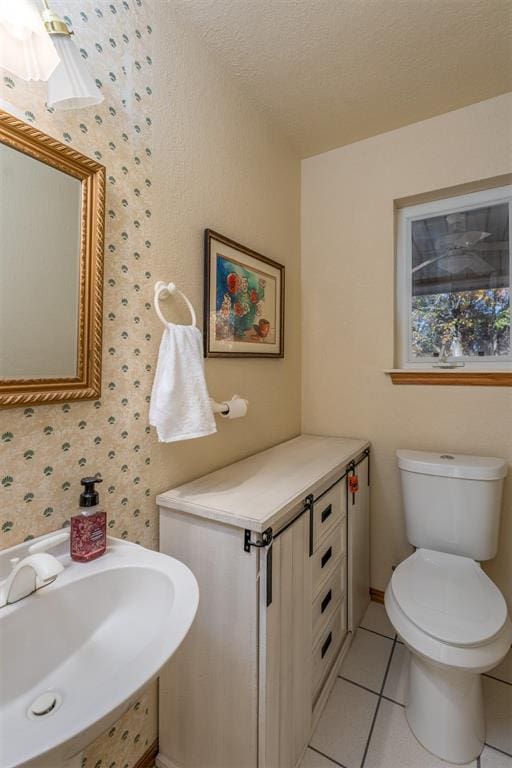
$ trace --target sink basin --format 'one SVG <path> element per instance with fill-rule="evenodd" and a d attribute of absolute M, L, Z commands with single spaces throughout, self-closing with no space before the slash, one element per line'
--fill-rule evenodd
<path fill-rule="evenodd" d="M 183 641 L 195 617 L 199 596 L 197 583 L 191 571 L 178 560 L 128 542 L 109 538 L 106 554 L 90 563 L 75 563 L 69 558 L 67 542 L 48 551 L 64 565 L 64 570 L 54 582 L 20 601 L 0 609 L 0 768 L 57 768 L 82 750 L 113 723 L 131 704 L 140 690 L 155 677 Z M 9 571 L 9 558 L 26 556 L 33 541 L 2 551 L 0 558 L 0 579 Z"/>

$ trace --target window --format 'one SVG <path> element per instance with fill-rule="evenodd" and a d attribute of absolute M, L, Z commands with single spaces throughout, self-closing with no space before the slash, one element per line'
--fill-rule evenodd
<path fill-rule="evenodd" d="M 401 368 L 429 368 L 512 369 L 511 306 L 512 264 L 511 260 L 510 221 L 512 206 L 512 187 L 508 186 L 404 208 L 399 211 L 397 254 L 397 324 Z"/>

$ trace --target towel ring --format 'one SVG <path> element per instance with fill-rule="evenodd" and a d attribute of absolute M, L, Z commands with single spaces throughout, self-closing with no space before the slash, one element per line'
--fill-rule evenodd
<path fill-rule="evenodd" d="M 179 294 L 186 304 L 190 312 L 192 320 L 191 326 L 196 326 L 196 315 L 193 306 L 189 300 L 177 287 L 173 282 L 165 283 L 162 281 L 158 281 L 154 287 L 154 300 L 155 310 L 157 315 L 163 324 L 167 326 L 168 322 L 162 313 L 159 302 L 161 298 L 166 298 L 170 295 Z"/>

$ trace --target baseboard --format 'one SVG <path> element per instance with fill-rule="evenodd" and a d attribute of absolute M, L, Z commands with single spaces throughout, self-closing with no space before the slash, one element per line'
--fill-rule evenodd
<path fill-rule="evenodd" d="M 141 757 L 134 766 L 133 768 L 152 768 L 155 764 L 155 759 L 158 753 L 158 740 L 155 740 L 152 744 Z"/>
<path fill-rule="evenodd" d="M 168 757 L 164 756 L 160 753 L 159 753 L 156 758 L 155 764 L 157 768 L 178 768 Z"/>
<path fill-rule="evenodd" d="M 384 592 L 380 590 L 370 587 L 369 591 L 371 600 L 380 603 L 384 603 Z"/>

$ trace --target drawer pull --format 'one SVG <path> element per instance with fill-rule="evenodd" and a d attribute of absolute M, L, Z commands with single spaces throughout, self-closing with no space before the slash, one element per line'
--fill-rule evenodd
<path fill-rule="evenodd" d="M 330 588 L 328 592 L 326 595 L 323 599 L 321 605 L 321 614 L 323 614 L 330 603 L 332 599 L 332 591 Z"/>
<path fill-rule="evenodd" d="M 323 569 L 327 563 L 328 563 L 332 556 L 332 546 L 330 546 L 324 554 L 321 559 L 321 568 Z"/>
<path fill-rule="evenodd" d="M 329 504 L 323 511 L 321 515 L 321 522 L 323 523 L 329 518 L 332 513 L 332 504 Z"/>
<path fill-rule="evenodd" d="M 321 655 L 322 659 L 323 659 L 329 648 L 331 644 L 332 640 L 332 632 L 329 632 L 329 634 L 322 647 L 321 651 Z"/>

